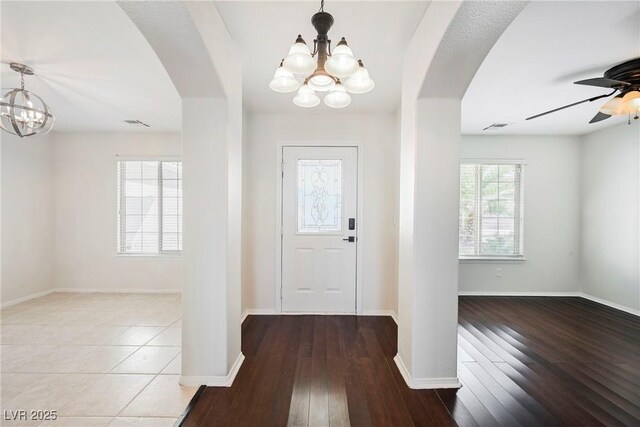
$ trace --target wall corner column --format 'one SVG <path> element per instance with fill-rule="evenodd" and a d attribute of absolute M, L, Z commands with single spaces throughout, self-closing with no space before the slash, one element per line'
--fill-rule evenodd
<path fill-rule="evenodd" d="M 237 138 L 230 137 L 228 101 L 223 98 L 183 98 L 183 216 L 184 226 L 183 275 L 184 279 L 183 300 L 183 340 L 181 384 L 190 385 L 230 386 L 244 358 L 240 350 L 240 302 L 239 287 L 234 285 L 237 275 L 234 258 L 237 253 L 230 251 L 232 240 L 239 237 L 240 230 L 231 214 L 239 205 L 234 188 L 234 180 L 237 156 L 229 154 L 236 151 L 234 147 Z"/>
<path fill-rule="evenodd" d="M 421 98 L 415 101 L 415 114 L 411 114 L 413 133 L 402 140 L 403 167 L 409 169 L 402 172 L 405 186 L 411 189 L 410 194 L 405 192 L 401 203 L 406 213 L 401 213 L 403 248 L 403 272 L 400 278 L 399 299 L 402 305 L 400 311 L 398 354 L 395 359 L 399 369 L 409 386 L 416 389 L 445 388 L 456 388 L 460 386 L 457 373 L 458 275 L 458 234 L 460 131 L 460 98 Z"/>

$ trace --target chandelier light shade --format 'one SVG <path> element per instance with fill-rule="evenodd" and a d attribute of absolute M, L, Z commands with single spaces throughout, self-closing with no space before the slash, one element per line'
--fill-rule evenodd
<path fill-rule="evenodd" d="M 334 88 L 324 97 L 324 103 L 328 106 L 332 108 L 343 108 L 348 106 L 351 102 L 351 98 L 342 84 L 338 81 Z"/>
<path fill-rule="evenodd" d="M 332 90 L 336 84 L 335 79 L 324 70 L 321 70 L 316 72 L 308 78 L 308 85 L 314 90 L 318 92 L 328 92 Z"/>
<path fill-rule="evenodd" d="M 304 84 L 304 85 L 300 87 L 296 96 L 293 101 L 295 105 L 306 108 L 315 107 L 320 103 L 320 98 L 316 95 L 315 91 L 308 86 L 308 84 Z"/>
<path fill-rule="evenodd" d="M 300 34 L 290 49 L 288 55 L 284 60 L 284 67 L 293 74 L 307 74 L 315 70 L 317 65 L 306 43 L 302 38 Z"/>
<path fill-rule="evenodd" d="M 55 119 L 46 103 L 39 96 L 32 92 L 25 90 L 24 79 L 24 75 L 33 75 L 34 73 L 32 68 L 23 64 L 11 63 L 9 68 L 21 74 L 21 87 L 7 90 L 2 96 L 0 100 L 0 125 L 3 130 L 7 132 L 22 138 L 38 134 L 43 135 L 49 132 L 53 127 Z"/>
<path fill-rule="evenodd" d="M 345 79 L 343 85 L 347 91 L 356 94 L 361 94 L 366 93 L 372 90 L 375 86 L 374 81 L 370 78 L 368 70 L 364 66 L 361 60 L 358 60 L 359 66 L 357 71 L 351 76 Z"/>
<path fill-rule="evenodd" d="M 276 71 L 273 78 L 270 83 L 269 86 L 273 91 L 281 93 L 287 93 L 292 92 L 297 90 L 301 85 L 300 81 L 288 70 L 283 66 L 284 58 L 279 67 Z"/>
<path fill-rule="evenodd" d="M 343 37 L 325 63 L 325 67 L 326 71 L 338 78 L 342 78 L 353 75 L 358 69 L 358 61 L 353 57 L 353 53 L 351 49 L 347 44 L 345 38 Z"/>
<path fill-rule="evenodd" d="M 331 108 L 344 108 L 351 104 L 351 98 L 348 92 L 356 94 L 362 94 L 371 91 L 375 85 L 368 72 L 360 60 L 356 60 L 344 36 L 331 52 L 331 41 L 328 37 L 328 32 L 334 22 L 333 16 L 324 11 L 324 0 L 322 0 L 320 10 L 312 16 L 311 22 L 317 32 L 317 36 L 314 42 L 314 49 L 312 53 L 300 34 L 289 50 L 288 55 L 281 63 L 269 85 L 272 90 L 283 93 L 299 90 L 293 101 L 295 105 L 306 108 L 314 107 L 320 104 L 319 94 L 324 94 L 324 103 Z"/>

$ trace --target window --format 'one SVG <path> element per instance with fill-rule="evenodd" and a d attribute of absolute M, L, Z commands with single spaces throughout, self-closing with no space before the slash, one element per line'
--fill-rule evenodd
<path fill-rule="evenodd" d="M 341 231 L 342 227 L 342 159 L 322 160 L 318 159 L 310 160 L 298 159 L 298 233 L 328 233 Z"/>
<path fill-rule="evenodd" d="M 169 253 L 179 253 L 182 249 L 182 161 L 127 160 L 117 162 L 118 172 L 118 254 L 142 254 L 149 255 Z"/>
<path fill-rule="evenodd" d="M 462 163 L 460 170 L 459 250 L 460 259 L 471 258 L 523 258 L 523 165 L 511 163 Z"/>

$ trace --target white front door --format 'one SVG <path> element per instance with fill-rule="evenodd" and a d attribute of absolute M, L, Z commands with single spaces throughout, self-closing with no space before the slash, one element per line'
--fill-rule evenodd
<path fill-rule="evenodd" d="M 356 313 L 357 191 L 358 147 L 283 147 L 282 210 L 282 312 Z"/>

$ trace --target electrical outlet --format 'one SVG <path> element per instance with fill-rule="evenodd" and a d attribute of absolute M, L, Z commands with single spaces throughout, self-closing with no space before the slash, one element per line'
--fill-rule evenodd
<path fill-rule="evenodd" d="M 502 277 L 502 268 L 496 268 L 496 277 Z"/>

